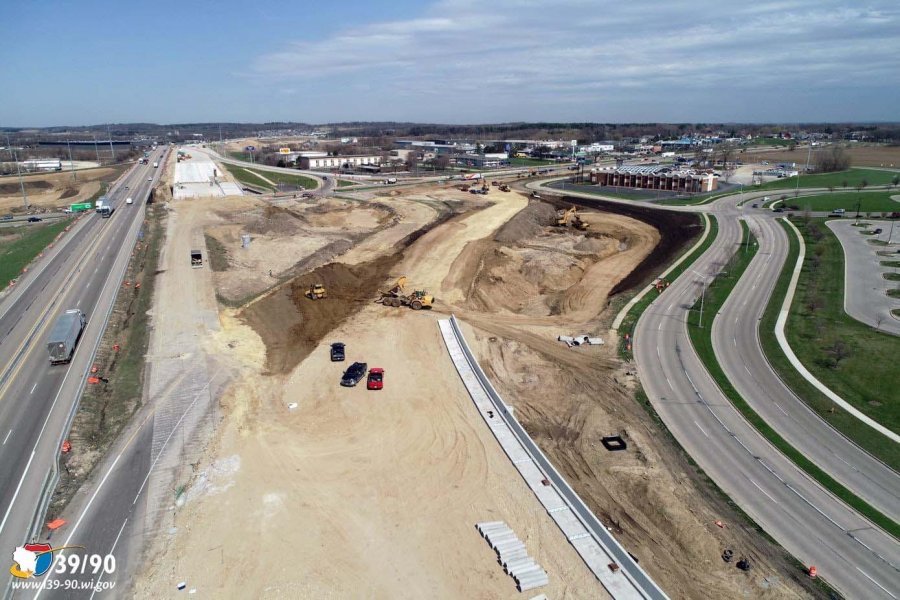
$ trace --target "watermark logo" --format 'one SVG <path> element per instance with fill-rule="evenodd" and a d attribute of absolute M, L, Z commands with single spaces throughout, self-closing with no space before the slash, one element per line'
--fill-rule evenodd
<path fill-rule="evenodd" d="M 69 548 L 83 548 L 83 546 L 65 546 L 54 548 L 49 544 L 43 543 L 26 543 L 25 545 L 16 548 L 12 555 L 13 563 L 9 571 L 14 577 L 25 579 L 42 576 L 48 572 L 53 564 L 53 553 Z"/>

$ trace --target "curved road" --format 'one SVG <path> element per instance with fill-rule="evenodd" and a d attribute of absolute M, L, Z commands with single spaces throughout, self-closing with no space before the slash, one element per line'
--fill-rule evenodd
<path fill-rule="evenodd" d="M 804 564 L 817 566 L 819 573 L 849 598 L 900 598 L 900 544 L 817 484 L 765 440 L 733 407 L 711 378 L 690 343 L 686 326 L 687 313 L 703 288 L 736 250 L 741 238 L 739 196 L 730 196 L 703 207 L 664 207 L 669 210 L 708 211 L 718 218 L 720 235 L 684 276 L 676 280 L 643 314 L 635 330 L 634 351 L 642 385 L 668 428 L 708 475 L 759 524 Z M 746 218 L 761 235 L 761 249 L 722 311 L 725 319 L 716 319 L 712 327 L 721 364 L 740 392 L 785 438 L 836 478 L 891 516 L 898 515 L 898 475 L 840 436 L 785 389 L 762 355 L 757 336 L 758 316 L 763 311 L 787 251 L 787 237 L 770 212 L 748 210 Z M 745 203 L 753 196 L 744 194 Z"/>

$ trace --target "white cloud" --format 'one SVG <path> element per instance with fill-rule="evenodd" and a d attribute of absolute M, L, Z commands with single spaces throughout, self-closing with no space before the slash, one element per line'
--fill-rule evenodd
<path fill-rule="evenodd" d="M 667 93 L 684 98 L 713 94 L 725 101 L 733 95 L 768 85 L 772 93 L 789 94 L 790 88 L 839 92 L 839 87 L 879 85 L 895 81 L 900 68 L 900 48 L 898 4 L 876 0 L 863 7 L 849 1 L 807 0 L 748 2 L 729 7 L 721 1 L 699 0 L 689 4 L 670 2 L 655 4 L 561 0 L 556 2 L 496 0 L 489 3 L 470 0 L 441 0 L 413 18 L 349 28 L 317 41 L 297 42 L 259 57 L 253 64 L 252 76 L 261 80 L 305 84 L 318 93 L 334 97 L 336 81 L 369 87 L 370 98 L 381 105 L 393 97 L 419 97 L 433 103 L 437 114 L 451 114 L 461 101 L 488 108 L 497 103 L 521 102 L 523 107 L 549 105 L 554 96 L 560 104 L 581 105 L 585 112 L 601 108 L 613 97 L 620 103 L 643 94 Z M 345 115 L 363 118 L 386 115 Z"/>

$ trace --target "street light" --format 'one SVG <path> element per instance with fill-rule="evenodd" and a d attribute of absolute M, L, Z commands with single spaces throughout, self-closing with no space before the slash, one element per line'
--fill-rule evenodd
<path fill-rule="evenodd" d="M 691 271 L 703 278 L 701 285 L 701 300 L 699 320 L 698 326 L 703 329 L 703 314 L 705 299 L 705 295 L 706 283 L 705 281 L 706 275 L 702 274 L 692 268 Z"/>

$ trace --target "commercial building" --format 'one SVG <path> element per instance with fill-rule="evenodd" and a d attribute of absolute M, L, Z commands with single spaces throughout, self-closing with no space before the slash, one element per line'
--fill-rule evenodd
<path fill-rule="evenodd" d="M 302 169 L 350 169 L 364 165 L 380 165 L 382 161 L 381 156 L 377 155 L 324 156 L 304 156 L 300 155 L 297 159 L 298 166 Z"/>
<path fill-rule="evenodd" d="M 495 168 L 509 165 L 509 157 L 507 153 L 488 153 L 484 154 L 466 154 L 455 157 L 456 166 L 480 168 Z"/>
<path fill-rule="evenodd" d="M 612 167 L 604 169 L 592 169 L 590 175 L 591 183 L 600 186 L 610 186 L 689 193 L 699 193 L 712 191 L 718 188 L 718 177 L 711 173 L 699 173 L 694 171 L 674 169 L 670 167 L 656 165 L 654 166 L 628 166 Z"/>

